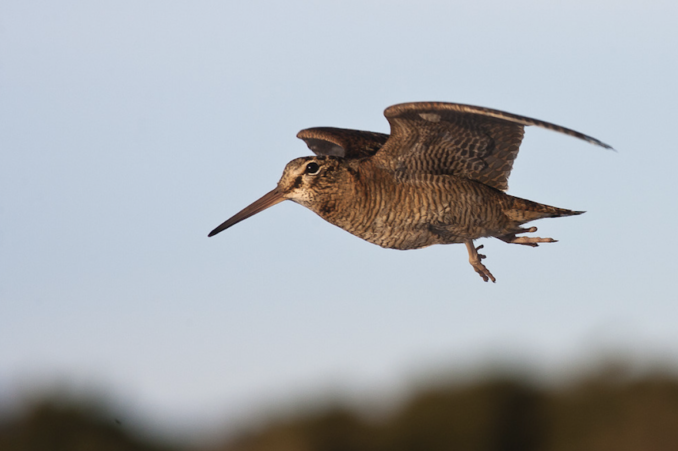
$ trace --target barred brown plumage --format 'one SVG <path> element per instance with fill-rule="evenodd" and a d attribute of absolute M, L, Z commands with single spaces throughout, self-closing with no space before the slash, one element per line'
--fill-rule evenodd
<path fill-rule="evenodd" d="M 441 102 L 416 102 L 391 106 L 384 111 L 391 127 L 391 135 L 372 132 L 324 127 L 303 130 L 297 134 L 317 156 L 297 158 L 288 163 L 276 188 L 217 227 L 208 236 L 214 235 L 255 214 L 284 200 L 291 200 L 310 209 L 329 222 L 367 241 L 386 248 L 408 250 L 439 244 L 465 243 L 469 253 L 469 261 L 484 281 L 497 280 L 481 262 L 485 257 L 472 242 L 480 237 L 494 237 L 506 242 L 537 247 L 538 243 L 555 242 L 552 238 L 516 236 L 537 231 L 536 227 L 522 228 L 522 224 L 543 218 L 577 215 L 584 212 L 552 207 L 505 194 L 510 173 L 524 134 L 524 126 L 533 125 L 566 134 L 606 148 L 610 146 L 590 136 L 550 123 L 483 107 Z"/>

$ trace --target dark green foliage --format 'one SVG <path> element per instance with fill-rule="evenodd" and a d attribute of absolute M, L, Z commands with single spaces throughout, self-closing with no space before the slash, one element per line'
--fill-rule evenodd
<path fill-rule="evenodd" d="M 634 379 L 623 379 L 601 375 L 558 389 L 548 389 L 513 378 L 498 378 L 472 384 L 431 388 L 416 395 L 390 416 L 377 420 L 367 420 L 353 410 L 336 407 L 294 418 L 283 418 L 212 448 L 193 451 L 511 451 L 636 451 L 672 451 L 678 449 L 678 379 L 666 376 L 650 376 Z M 74 404 L 46 402 L 34 405 L 26 414 L 0 424 L 0 451 L 176 451 L 180 449 L 142 440 L 110 416 L 103 413 L 105 409 Z"/>
<path fill-rule="evenodd" d="M 251 436 L 241 438 L 212 451 L 511 451 L 637 451 L 663 451 L 678 450 L 678 380 L 666 377 L 647 377 L 642 379 L 621 381 L 613 377 L 602 376 L 589 379 L 562 389 L 544 389 L 518 380 L 501 378 L 470 385 L 433 389 L 421 393 L 390 417 L 378 423 L 367 421 L 357 415 L 340 409 L 285 422 L 275 423 Z"/>
<path fill-rule="evenodd" d="M 513 381 L 496 381 L 473 387 L 433 391 L 418 397 L 397 416 L 390 427 L 390 445 L 385 449 L 392 450 L 438 450 L 461 449 L 472 451 L 491 450 L 501 451 L 518 449 L 528 451 L 539 449 L 543 438 L 544 424 L 543 400 L 541 394 L 533 388 Z"/>
<path fill-rule="evenodd" d="M 97 406 L 59 402 L 54 400 L 46 400 L 32 406 L 23 416 L 0 424 L 0 450 L 7 451 L 176 451 L 176 449 L 146 442 L 128 432 L 118 419 L 105 417 L 101 408 Z"/>

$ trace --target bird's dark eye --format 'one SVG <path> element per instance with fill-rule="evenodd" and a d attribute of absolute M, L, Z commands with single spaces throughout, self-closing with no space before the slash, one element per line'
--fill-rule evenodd
<path fill-rule="evenodd" d="M 319 166 L 317 163 L 313 162 L 307 164 L 305 172 L 307 174 L 316 174 L 319 170 Z"/>

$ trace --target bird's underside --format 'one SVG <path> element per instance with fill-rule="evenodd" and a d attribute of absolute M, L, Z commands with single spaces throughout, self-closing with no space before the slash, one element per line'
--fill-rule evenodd
<path fill-rule="evenodd" d="M 360 194 L 348 195 L 344 194 L 332 198 L 332 208 L 328 208 L 328 203 L 313 202 L 305 205 L 329 222 L 369 242 L 385 248 L 404 250 L 417 249 L 437 244 L 465 243 L 469 251 L 469 260 L 476 271 L 486 280 L 496 280 L 480 260 L 484 258 L 473 245 L 474 240 L 486 237 L 494 237 L 506 242 L 536 247 L 540 243 L 556 242 L 551 238 L 530 237 L 523 234 L 535 232 L 537 227 L 524 228 L 522 224 L 539 219 L 575 215 L 583 213 L 550 206 L 515 197 L 481 183 L 452 175 L 411 175 L 399 181 L 374 173 L 382 169 L 363 164 L 359 179 L 348 183 L 352 190 L 358 190 Z"/>
<path fill-rule="evenodd" d="M 390 106 L 384 113 L 391 127 L 390 134 L 326 127 L 303 129 L 298 135 L 317 156 L 297 158 L 288 164 L 276 188 L 213 230 L 211 236 L 283 200 L 291 200 L 309 208 L 328 221 L 361 238 L 384 247 L 398 249 L 413 249 L 435 244 L 465 243 L 471 265 L 484 281 L 497 281 L 481 261 L 486 257 L 478 252 L 483 246 L 475 246 L 474 240 L 483 237 L 495 237 L 505 242 L 536 247 L 540 243 L 552 243 L 555 239 L 525 236 L 536 231 L 536 227 L 523 228 L 523 224 L 537 219 L 575 215 L 581 212 L 557 208 L 504 194 L 508 187 L 508 179 L 522 140 L 525 126 L 533 125 L 569 135 L 606 148 L 611 147 L 594 138 L 557 125 L 492 109 L 460 104 L 433 102 L 417 102 Z"/>

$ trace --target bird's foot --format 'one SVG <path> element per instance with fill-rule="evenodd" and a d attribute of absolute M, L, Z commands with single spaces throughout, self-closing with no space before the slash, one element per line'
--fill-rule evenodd
<path fill-rule="evenodd" d="M 521 229 L 515 233 L 499 236 L 497 238 L 508 243 L 519 244 L 525 245 L 533 247 L 538 247 L 538 243 L 552 243 L 558 241 L 551 238 L 531 237 L 525 237 L 523 236 L 519 237 L 515 235 L 519 234 L 528 233 L 533 233 L 537 231 L 537 227 L 531 227 L 527 229 Z"/>
<path fill-rule="evenodd" d="M 483 244 L 477 247 L 474 246 L 472 241 L 470 240 L 465 242 L 469 255 L 469 261 L 475 270 L 486 283 L 491 279 L 493 283 L 497 282 L 495 278 L 487 268 L 482 264 L 481 260 L 486 258 L 486 256 L 477 252 L 478 250 L 484 248 Z"/>

